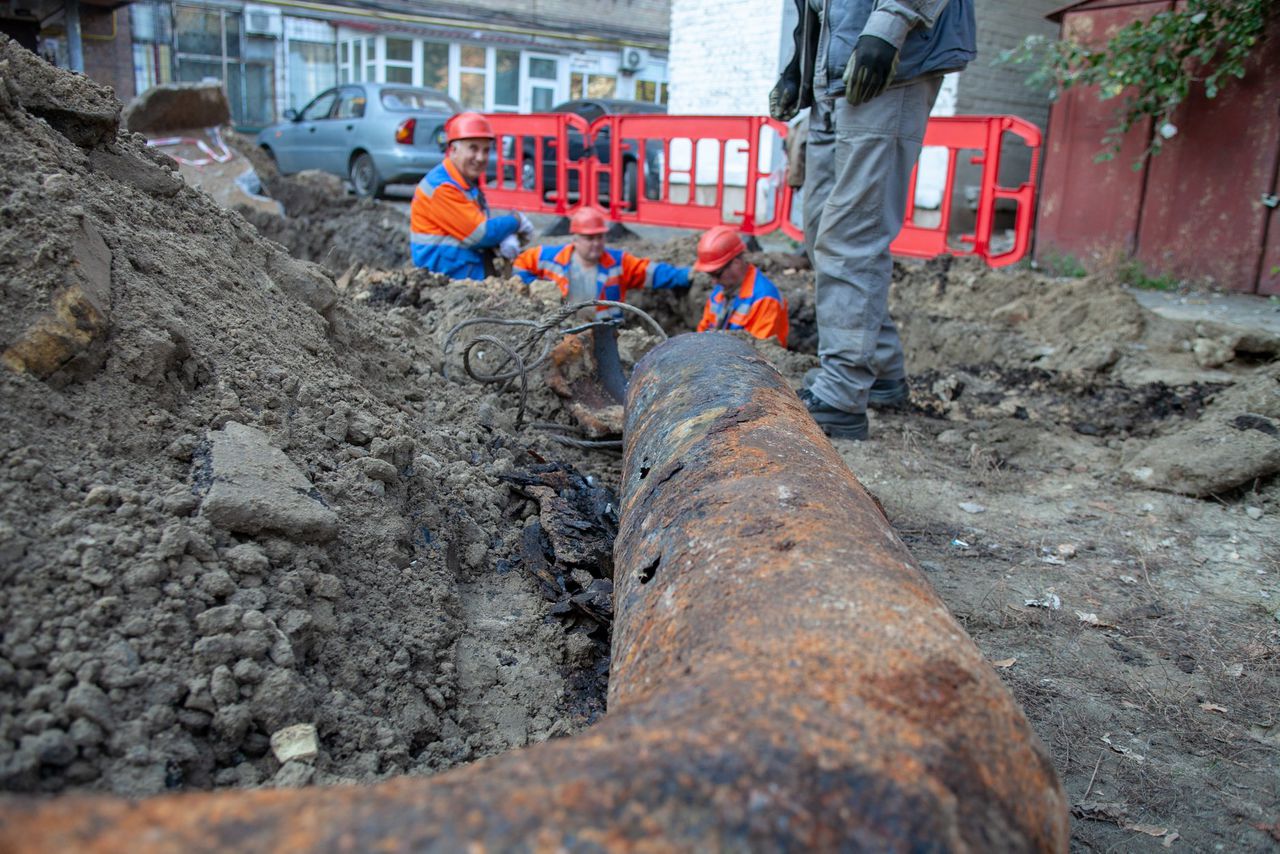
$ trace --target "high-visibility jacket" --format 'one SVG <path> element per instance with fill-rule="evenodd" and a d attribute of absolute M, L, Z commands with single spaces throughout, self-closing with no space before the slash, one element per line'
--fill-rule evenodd
<path fill-rule="evenodd" d="M 697 328 L 698 332 L 720 329 L 745 330 L 761 340 L 775 336 L 781 346 L 786 347 L 789 326 L 787 302 L 775 285 L 751 264 L 731 304 L 726 302 L 724 288 L 720 285 L 715 286 L 708 298 L 702 318 Z M 727 311 L 728 315 L 727 323 L 723 323 Z"/>
<path fill-rule="evenodd" d="M 497 246 L 503 239 L 517 231 L 519 223 L 516 217 L 508 215 L 489 217 L 487 204 L 479 188 L 471 186 L 452 163 L 447 159 L 425 175 L 416 187 L 411 207 L 411 251 L 414 264 L 458 279 L 483 279 L 485 274 L 481 249 Z"/>
<path fill-rule="evenodd" d="M 627 252 L 605 248 L 597 264 L 597 300 L 624 301 L 627 290 L 646 287 L 659 288 L 689 287 L 689 269 L 634 256 Z M 527 284 L 537 279 L 551 280 L 557 284 L 563 298 L 567 298 L 570 290 L 570 269 L 575 246 L 571 243 L 563 246 L 534 246 L 527 249 L 516 258 L 513 267 L 515 273 Z M 598 307 L 596 311 L 608 311 L 607 307 Z"/>

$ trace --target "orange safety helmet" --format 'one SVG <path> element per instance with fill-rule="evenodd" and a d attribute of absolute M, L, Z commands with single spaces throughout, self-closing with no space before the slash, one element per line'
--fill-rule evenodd
<path fill-rule="evenodd" d="M 609 225 L 604 215 L 599 209 L 589 206 L 584 206 L 574 212 L 570 221 L 570 234 L 595 235 L 607 233 Z"/>
<path fill-rule="evenodd" d="M 493 141 L 496 135 L 487 119 L 479 113 L 469 111 L 456 114 L 447 120 L 445 124 L 446 143 L 464 139 L 486 139 Z"/>
<path fill-rule="evenodd" d="M 721 224 L 710 229 L 700 238 L 697 247 L 697 261 L 694 265 L 694 269 L 701 272 L 712 273 L 721 269 L 739 255 L 745 252 L 745 245 L 733 227 Z"/>

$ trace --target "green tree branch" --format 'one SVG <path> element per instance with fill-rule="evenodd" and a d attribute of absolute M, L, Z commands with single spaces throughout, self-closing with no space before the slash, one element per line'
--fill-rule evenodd
<path fill-rule="evenodd" d="M 1073 86 L 1098 85 L 1101 101 L 1124 96 L 1115 113 L 1115 123 L 1101 140 L 1104 147 L 1097 160 L 1110 160 L 1118 153 L 1128 131 L 1150 117 L 1155 127 L 1148 147 L 1133 168 L 1139 168 L 1147 153 L 1158 154 L 1164 141 L 1178 132 L 1171 120 L 1177 107 L 1184 102 L 1196 86 L 1202 86 L 1206 97 L 1213 98 L 1232 80 L 1245 77 L 1248 57 L 1263 37 L 1274 6 L 1273 0 L 1190 0 L 1174 10 L 1160 12 L 1146 19 L 1134 20 L 1120 29 L 1102 47 L 1089 47 L 1073 39 L 1055 40 L 1030 35 L 1022 44 L 1001 54 L 997 62 L 1028 67 L 1027 85 L 1049 92 L 1051 99 Z"/>

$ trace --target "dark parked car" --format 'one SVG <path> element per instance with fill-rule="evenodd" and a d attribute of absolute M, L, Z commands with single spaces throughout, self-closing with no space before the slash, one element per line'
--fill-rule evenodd
<path fill-rule="evenodd" d="M 297 114 L 286 110 L 285 121 L 265 128 L 257 137 L 258 145 L 274 159 L 282 173 L 287 174 L 315 168 L 349 179 L 356 194 L 365 198 L 379 195 L 387 183 L 414 183 L 443 160 L 444 121 L 462 108 L 448 95 L 437 90 L 398 84 L 355 83 L 342 85 L 322 92 Z M 492 178 L 496 152 L 489 172 Z"/>
<path fill-rule="evenodd" d="M 605 114 L 666 114 L 666 106 L 648 102 L 618 99 L 585 98 L 565 102 L 553 108 L 552 112 L 574 113 L 590 124 Z M 663 180 L 664 158 L 663 144 L 658 141 L 646 141 L 644 148 L 644 197 L 651 199 L 659 198 Z M 634 207 L 639 181 L 638 140 L 624 141 L 622 183 L 624 207 Z M 554 141 L 547 141 L 543 164 L 543 188 L 548 194 L 556 190 L 555 162 L 556 154 Z M 609 164 L 611 156 L 610 132 L 606 129 L 596 135 L 594 142 L 595 157 L 600 163 Z M 581 132 L 571 128 L 569 132 L 568 157 L 570 162 L 581 160 L 586 152 Z M 526 189 L 533 188 L 533 168 L 534 147 L 532 139 L 524 142 L 526 164 L 523 168 L 522 184 Z M 568 192 L 571 199 L 578 195 L 578 173 L 570 172 Z M 609 201 L 609 178 L 601 174 L 599 192 L 601 199 Z"/>

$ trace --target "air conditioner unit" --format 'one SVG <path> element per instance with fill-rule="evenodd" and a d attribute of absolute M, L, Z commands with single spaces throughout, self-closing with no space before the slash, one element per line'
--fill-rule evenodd
<path fill-rule="evenodd" d="M 624 72 L 635 72 L 641 70 L 647 65 L 649 58 L 648 52 L 642 49 L 630 47 L 622 48 L 620 59 L 620 70 Z"/>
<path fill-rule="evenodd" d="M 244 9 L 244 29 L 247 34 L 280 38 L 282 33 L 282 17 L 280 9 L 262 6 L 246 5 Z"/>

